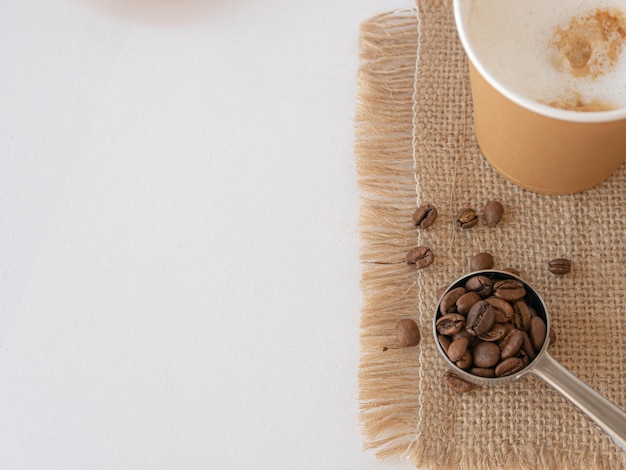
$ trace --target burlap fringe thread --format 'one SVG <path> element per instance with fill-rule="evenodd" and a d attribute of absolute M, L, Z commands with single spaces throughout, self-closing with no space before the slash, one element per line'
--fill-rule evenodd
<path fill-rule="evenodd" d="M 395 213 L 405 215 L 415 207 L 415 183 L 411 176 L 413 172 L 412 161 L 406 159 L 412 154 L 412 134 L 406 129 L 413 116 L 411 107 L 417 36 L 415 17 L 410 11 L 380 15 L 361 25 L 361 65 L 358 78 L 359 91 L 357 99 L 355 152 L 360 190 L 360 224 L 362 272 L 361 285 L 364 298 L 361 327 L 362 362 L 360 371 L 362 423 L 367 437 L 367 447 L 377 449 L 377 455 L 382 458 L 405 452 L 415 436 L 415 425 L 419 411 L 417 356 L 412 357 L 390 350 L 383 352 L 383 344 L 389 343 L 380 334 L 394 335 L 395 331 L 381 332 L 380 323 L 414 308 L 406 286 L 411 282 L 396 265 L 401 261 L 411 236 L 406 227 L 397 226 Z"/>
<path fill-rule="evenodd" d="M 607 468 L 600 449 L 582 454 L 578 452 L 564 453 L 519 443 L 513 447 L 492 448 L 480 450 L 459 448 L 457 452 L 440 453 L 441 449 L 420 441 L 421 404 L 420 357 L 416 351 L 394 347 L 395 325 L 398 319 L 416 315 L 416 301 L 421 295 L 414 273 L 398 267 L 404 264 L 405 252 L 415 243 L 415 230 L 408 219 L 416 204 L 416 184 L 413 158 L 415 141 L 413 104 L 419 29 L 419 13 L 411 10 L 387 13 L 375 17 L 361 24 L 361 64 L 358 76 L 355 149 L 360 197 L 359 218 L 361 246 L 361 286 L 363 301 L 360 331 L 361 360 L 359 373 L 361 421 L 367 449 L 373 449 L 378 457 L 404 456 L 417 467 L 444 469 L 479 469 L 511 468 L 520 469 Z M 620 468 L 622 461 L 612 459 L 611 468 Z M 432 7 L 441 2 L 424 1 L 421 6 Z M 422 335 L 431 335 L 430 331 L 422 329 Z"/>

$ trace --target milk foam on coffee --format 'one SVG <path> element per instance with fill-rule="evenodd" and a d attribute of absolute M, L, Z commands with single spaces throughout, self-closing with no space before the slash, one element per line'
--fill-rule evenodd
<path fill-rule="evenodd" d="M 598 0 L 591 2 L 587 0 L 471 0 L 467 22 L 469 39 L 478 59 L 494 77 L 512 91 L 539 102 L 560 108 L 581 111 L 601 111 L 626 108 L 626 0 Z"/>

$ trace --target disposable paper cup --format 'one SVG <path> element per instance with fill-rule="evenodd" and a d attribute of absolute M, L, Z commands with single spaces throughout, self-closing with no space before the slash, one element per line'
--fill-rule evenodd
<path fill-rule="evenodd" d="M 482 153 L 493 168 L 506 178 L 521 187 L 538 193 L 549 194 L 565 194 L 579 192 L 593 187 L 609 178 L 626 159 L 626 109 L 598 112 L 581 112 L 558 109 L 545 105 L 512 91 L 505 83 L 500 83 L 478 57 L 468 34 L 467 19 L 472 0 L 454 0 L 454 12 L 458 34 L 468 57 L 474 110 L 475 133 Z"/>

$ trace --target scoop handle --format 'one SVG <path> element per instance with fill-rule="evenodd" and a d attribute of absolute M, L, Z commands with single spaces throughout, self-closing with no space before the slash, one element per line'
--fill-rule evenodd
<path fill-rule="evenodd" d="M 606 398 L 583 382 L 544 351 L 544 354 L 536 359 L 536 363 L 529 372 L 535 375 L 561 394 L 590 418 L 603 431 L 610 436 L 621 449 L 626 452 L 626 413 Z"/>

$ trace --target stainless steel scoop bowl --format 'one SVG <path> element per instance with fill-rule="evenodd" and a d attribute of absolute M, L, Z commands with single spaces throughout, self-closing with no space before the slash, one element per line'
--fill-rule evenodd
<path fill-rule="evenodd" d="M 459 278 L 447 288 L 442 297 L 450 290 L 460 286 L 464 286 L 467 280 L 474 276 L 481 275 L 488 277 L 494 280 L 513 279 L 522 282 L 527 292 L 526 299 L 527 303 L 533 307 L 546 324 L 546 335 L 544 343 L 537 355 L 527 366 L 518 372 L 508 376 L 492 378 L 479 377 L 461 369 L 449 359 L 438 339 L 438 332 L 436 326 L 436 321 L 441 315 L 439 310 L 441 298 L 437 304 L 433 321 L 433 331 L 437 347 L 442 357 L 457 376 L 468 382 L 484 386 L 492 386 L 506 384 L 516 380 L 529 373 L 539 378 L 567 399 L 586 415 L 624 451 L 626 451 L 626 413 L 599 393 L 587 385 L 559 363 L 546 351 L 550 340 L 550 317 L 547 306 L 537 291 L 522 279 L 510 273 L 496 270 L 484 270 L 470 273 Z"/>

